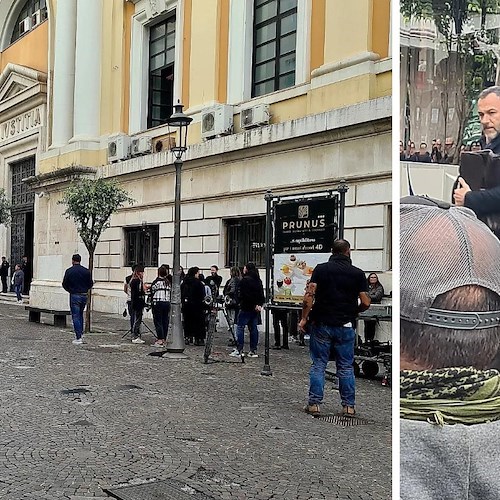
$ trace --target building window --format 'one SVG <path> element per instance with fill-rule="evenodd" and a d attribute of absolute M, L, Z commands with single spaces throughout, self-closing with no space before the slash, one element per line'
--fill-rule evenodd
<path fill-rule="evenodd" d="M 257 217 L 235 219 L 226 221 L 227 232 L 226 261 L 226 267 L 231 267 L 235 266 L 242 267 L 248 262 L 254 262 L 257 267 L 265 267 L 265 216 Z"/>
<path fill-rule="evenodd" d="M 166 123 L 167 119 L 172 115 L 173 109 L 174 75 L 175 43 L 175 27 L 176 19 L 174 15 L 155 25 L 150 28 L 149 51 L 149 77 L 148 128 L 155 127 Z"/>
<path fill-rule="evenodd" d="M 296 60 L 297 8 L 297 0 L 255 0 L 254 7 L 253 59 L 252 98 L 296 85 L 295 84 Z"/>
<path fill-rule="evenodd" d="M 31 30 L 47 18 L 47 13 L 46 0 L 28 0 L 22 8 L 18 17 L 14 25 L 13 32 L 11 39 L 11 43 L 12 43 Z"/>
<path fill-rule="evenodd" d="M 125 241 L 126 247 L 125 266 L 131 266 L 135 264 L 141 264 L 147 267 L 158 267 L 159 226 L 149 226 L 145 225 L 140 227 L 125 228 Z"/>

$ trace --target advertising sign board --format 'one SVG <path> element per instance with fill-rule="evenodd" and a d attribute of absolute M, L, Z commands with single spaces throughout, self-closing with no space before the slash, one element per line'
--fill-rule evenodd
<path fill-rule="evenodd" d="M 338 237 L 339 221 L 339 195 L 335 194 L 329 197 L 297 200 L 278 203 L 274 206 L 274 256 L 272 289 L 273 293 L 273 302 L 277 304 L 297 304 L 302 302 L 306 284 L 310 278 L 316 265 L 327 261 L 331 254 L 332 242 Z"/>

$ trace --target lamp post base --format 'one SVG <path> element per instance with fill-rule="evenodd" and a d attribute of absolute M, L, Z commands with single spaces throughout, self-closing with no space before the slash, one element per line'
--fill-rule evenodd
<path fill-rule="evenodd" d="M 188 359 L 188 356 L 185 354 L 181 352 L 171 352 L 167 350 L 163 355 L 162 357 L 165 358 L 177 360 L 186 359 Z"/>
<path fill-rule="evenodd" d="M 272 376 L 272 372 L 270 368 L 270 365 L 266 364 L 265 364 L 261 372 L 261 375 L 264 376 Z"/>

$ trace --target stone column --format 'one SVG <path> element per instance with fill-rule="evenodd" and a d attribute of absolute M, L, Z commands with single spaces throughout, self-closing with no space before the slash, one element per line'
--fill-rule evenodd
<path fill-rule="evenodd" d="M 75 82 L 75 54 L 76 32 L 76 12 L 77 0 L 65 0 L 57 3 L 57 14 L 55 18 L 54 62 L 52 108 L 52 135 L 51 148 L 61 147 L 67 144 L 73 135 L 74 86 Z"/>
<path fill-rule="evenodd" d="M 70 142 L 83 141 L 99 142 L 100 130 L 101 68 L 102 34 L 102 0 L 77 0 L 76 56 L 74 96 L 74 135 Z"/>

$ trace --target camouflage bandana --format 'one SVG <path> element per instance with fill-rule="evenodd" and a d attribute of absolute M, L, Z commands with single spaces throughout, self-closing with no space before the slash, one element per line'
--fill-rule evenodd
<path fill-rule="evenodd" d="M 402 370 L 400 378 L 400 417 L 406 419 L 427 421 L 434 424 L 472 424 L 483 423 L 500 419 L 500 373 L 496 370 L 481 371 L 470 367 L 465 368 L 448 368 L 436 370 L 416 371 Z"/>

